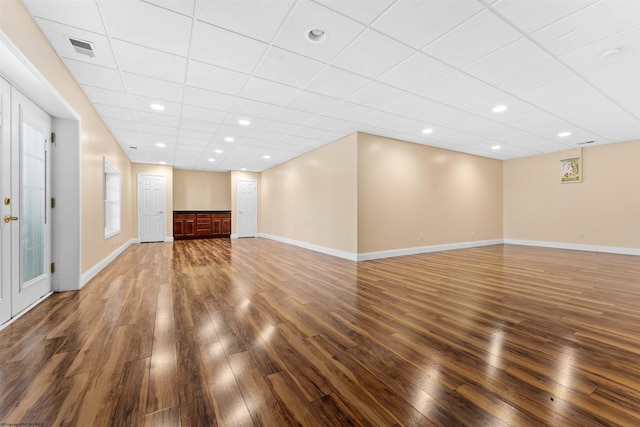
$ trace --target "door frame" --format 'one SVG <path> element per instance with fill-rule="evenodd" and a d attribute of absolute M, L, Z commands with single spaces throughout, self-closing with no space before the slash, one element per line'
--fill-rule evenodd
<path fill-rule="evenodd" d="M 142 218 L 141 212 L 142 210 L 142 201 L 140 188 L 141 186 L 141 178 L 144 176 L 158 177 L 162 178 L 162 187 L 163 187 L 161 192 L 162 196 L 162 241 L 166 241 L 167 239 L 166 220 L 167 216 L 166 207 L 166 176 L 161 174 L 143 173 L 139 172 L 137 175 L 138 184 L 137 193 L 138 230 L 138 241 L 141 242 Z"/>
<path fill-rule="evenodd" d="M 257 227 L 258 217 L 258 185 L 257 180 L 251 179 L 240 178 L 236 180 L 236 210 L 237 214 L 236 235 L 238 238 L 253 237 L 257 237 L 258 233 Z M 254 227 L 255 233 L 251 236 L 240 236 L 240 214 L 239 199 L 240 201 L 239 193 L 239 189 L 241 182 L 251 182 L 255 184 L 256 190 L 254 194 L 255 200 L 255 219 Z"/>
<path fill-rule="evenodd" d="M 3 31 L 0 29 L 0 55 L 3 59 L 0 63 L 0 76 L 45 112 L 52 117 L 52 130 L 56 135 L 56 140 L 51 146 L 52 188 L 51 195 L 56 199 L 56 208 L 52 210 L 52 261 L 56 266 L 56 271 L 52 276 L 52 288 L 54 292 L 80 289 L 82 264 L 81 249 L 82 226 L 81 207 L 81 180 L 80 117 L 67 102 Z M 20 314 L 0 327 L 5 326 L 20 316 Z"/>

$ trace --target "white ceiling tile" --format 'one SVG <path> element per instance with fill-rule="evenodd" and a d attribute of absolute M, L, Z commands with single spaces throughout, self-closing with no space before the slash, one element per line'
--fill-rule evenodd
<path fill-rule="evenodd" d="M 73 27 L 105 35 L 105 31 L 97 4 L 93 1 L 79 0 L 69 0 L 62 2 L 53 2 L 49 0 L 30 0 L 23 2 L 33 17 L 42 17 L 48 20 L 58 22 Z"/>
<path fill-rule="evenodd" d="M 357 21 L 367 25 L 374 21 L 378 16 L 392 4 L 396 0 L 351 0 L 347 1 L 341 0 L 315 0 L 316 2 L 336 11 Z"/>
<path fill-rule="evenodd" d="M 342 120 L 330 117 L 318 116 L 305 123 L 306 126 L 322 129 L 330 130 L 345 134 L 350 134 L 358 130 L 357 124 L 350 121 Z"/>
<path fill-rule="evenodd" d="M 446 101 L 462 94 L 480 87 L 486 84 L 477 79 L 459 71 L 455 71 L 419 89 L 417 93 L 430 99 L 438 101 Z"/>
<path fill-rule="evenodd" d="M 488 55 L 464 67 L 464 71 L 478 78 L 487 82 L 492 82 L 500 79 L 545 61 L 551 58 L 551 56 L 528 39 L 521 39 Z"/>
<path fill-rule="evenodd" d="M 127 89 L 129 93 L 159 100 L 164 100 L 174 102 L 181 102 L 183 94 L 183 85 L 166 81 L 129 73 L 123 73 L 122 76 Z"/>
<path fill-rule="evenodd" d="M 597 1 L 598 0 L 564 0 L 560 1 L 552 0 L 498 0 L 493 6 L 495 10 L 509 21 L 527 33 L 530 33 L 536 30 L 553 23 Z"/>
<path fill-rule="evenodd" d="M 339 104 L 326 112 L 322 115 L 347 120 L 351 120 L 356 121 L 367 114 L 371 113 L 374 109 L 367 107 L 349 102 L 344 101 Z"/>
<path fill-rule="evenodd" d="M 123 108 L 105 105 L 96 104 L 95 107 L 98 112 L 102 117 L 106 118 L 124 120 L 136 122 L 136 117 L 133 110 L 130 108 Z"/>
<path fill-rule="evenodd" d="M 133 121 L 115 119 L 107 118 L 103 118 L 103 121 L 107 126 L 110 130 L 114 131 L 118 130 L 134 132 L 136 133 L 139 132 L 138 124 Z"/>
<path fill-rule="evenodd" d="M 215 1 L 198 1 L 196 7 L 196 18 L 223 28 L 267 42 L 271 41 L 283 19 L 287 16 L 295 0 L 245 0 L 241 1 L 235 0 L 217 0 Z"/>
<path fill-rule="evenodd" d="M 640 74 L 640 69 L 638 62 L 640 59 L 640 26 L 623 31 L 616 34 L 570 52 L 561 56 L 559 59 L 574 70 L 581 72 L 587 71 L 595 68 L 607 66 L 624 59 L 633 58 L 637 61 L 633 63 L 628 62 L 627 65 L 631 66 L 634 74 Z"/>
<path fill-rule="evenodd" d="M 188 16 L 193 16 L 195 4 L 195 0 L 145 0 L 146 2 L 154 4 L 158 6 L 163 7 Z"/>
<path fill-rule="evenodd" d="M 83 62 L 65 58 L 64 63 L 78 83 L 82 85 L 92 86 L 121 92 L 125 92 L 125 88 L 118 70 L 103 67 Z"/>
<path fill-rule="evenodd" d="M 414 90 L 423 86 L 455 70 L 453 68 L 443 63 L 421 53 L 417 52 L 388 71 L 377 79 L 377 80 L 402 89 L 409 90 Z"/>
<path fill-rule="evenodd" d="M 180 115 L 181 107 L 180 103 L 165 101 L 159 101 L 158 99 L 135 95 L 130 95 L 131 104 L 136 111 L 146 112 L 156 114 L 166 115 L 178 117 Z M 166 109 L 160 113 L 159 113 L 151 108 L 150 105 L 156 103 L 160 103 Z"/>
<path fill-rule="evenodd" d="M 344 98 L 366 85 L 371 80 L 353 73 L 330 66 L 322 70 L 305 89 L 315 92 L 336 98 Z"/>
<path fill-rule="evenodd" d="M 355 103 L 372 108 L 379 108 L 387 105 L 407 95 L 407 92 L 379 82 L 374 81 L 346 99 L 349 102 Z"/>
<path fill-rule="evenodd" d="M 184 86 L 184 96 L 183 100 L 184 104 L 219 110 L 224 111 L 228 110 L 233 106 L 237 96 L 230 95 L 189 86 Z"/>
<path fill-rule="evenodd" d="M 142 138 L 149 150 L 150 149 L 160 149 L 154 145 L 159 142 L 169 144 L 165 147 L 165 151 L 169 150 L 169 145 L 175 145 L 177 141 L 177 137 L 174 135 L 152 134 L 143 134 Z"/>
<path fill-rule="evenodd" d="M 220 28 L 201 22 L 196 22 L 192 42 L 190 53 L 190 58 L 203 62 L 246 73 L 251 73 L 255 68 L 268 46 L 266 43 Z"/>
<path fill-rule="evenodd" d="M 173 136 L 177 137 L 178 133 L 178 127 L 173 127 L 157 125 L 141 123 L 139 123 L 138 126 L 144 138 L 144 134 L 153 134 L 169 136 Z"/>
<path fill-rule="evenodd" d="M 439 108 L 440 104 L 439 103 L 423 97 L 412 94 L 409 94 L 381 108 L 384 110 L 401 116 L 410 117 L 429 108 Z"/>
<path fill-rule="evenodd" d="M 285 105 L 286 107 L 305 111 L 313 113 L 319 114 L 338 104 L 340 100 L 306 91 L 301 91 Z"/>
<path fill-rule="evenodd" d="M 215 132 L 220 126 L 220 124 L 206 121 L 202 121 L 184 118 L 182 118 L 180 124 L 180 130 L 192 130 L 204 132 Z"/>
<path fill-rule="evenodd" d="M 509 76 L 491 83 L 505 91 L 515 94 L 518 94 L 568 78 L 575 74 L 565 65 L 555 59 L 551 59 L 535 65 L 531 67 L 515 73 Z"/>
<path fill-rule="evenodd" d="M 120 129 L 112 128 L 114 129 L 110 129 L 114 137 L 115 137 L 120 141 L 121 137 L 124 141 L 124 139 L 135 140 L 143 141 L 142 137 L 140 133 L 137 129 L 136 127 L 136 130 L 128 130 Z"/>
<path fill-rule="evenodd" d="M 420 49 L 471 17 L 484 8 L 477 0 L 434 0 L 428 1 L 400 0 L 391 7 L 384 15 L 371 25 L 382 32 L 415 48 Z"/>
<path fill-rule="evenodd" d="M 121 70 L 125 72 L 129 72 L 149 77 L 166 80 L 178 83 L 183 83 L 186 69 L 186 59 L 182 57 L 141 46 L 117 40 L 112 40 L 112 44 L 116 58 Z M 153 64 L 152 68 L 148 64 Z"/>
<path fill-rule="evenodd" d="M 251 135 L 251 139 L 252 138 L 258 139 L 266 141 L 280 141 L 285 135 L 281 133 L 272 132 L 265 130 L 261 124 L 260 129 L 256 129 Z"/>
<path fill-rule="evenodd" d="M 255 77 L 251 77 L 241 93 L 242 97 L 276 105 L 284 105 L 298 90 L 296 88 L 275 82 Z"/>
<path fill-rule="evenodd" d="M 573 76 L 562 80 L 555 81 L 551 83 L 519 94 L 519 97 L 535 105 L 544 106 L 550 102 L 558 98 L 573 99 L 578 95 L 595 92 L 593 88 L 581 78 L 577 76 Z"/>
<path fill-rule="evenodd" d="M 58 54 L 62 58 L 67 58 L 92 64 L 115 69 L 117 66 L 107 37 L 103 35 L 87 31 L 42 19 L 36 18 L 36 22 Z M 70 41 L 70 38 L 91 44 L 94 55 L 93 57 L 78 53 L 74 49 Z"/>
<path fill-rule="evenodd" d="M 370 78 L 375 78 L 391 68 L 412 54 L 413 50 L 402 44 L 395 41 L 390 38 L 372 30 L 368 30 L 349 46 L 333 63 L 333 65 Z"/>
<path fill-rule="evenodd" d="M 292 136 L 298 136 L 307 138 L 311 139 L 322 140 L 329 142 L 334 141 L 344 136 L 344 134 L 337 132 L 330 131 L 322 129 L 318 129 L 310 127 L 305 126 L 299 128 L 290 134 Z"/>
<path fill-rule="evenodd" d="M 322 63 L 272 46 L 253 75 L 266 79 L 293 86 L 304 86 L 312 80 L 324 67 Z"/>
<path fill-rule="evenodd" d="M 316 116 L 315 114 L 299 110 L 288 108 L 282 108 L 272 116 L 270 119 L 290 124 L 301 125 L 310 120 Z"/>
<path fill-rule="evenodd" d="M 248 78 L 248 75 L 212 65 L 196 61 L 189 60 L 188 71 L 186 82 L 188 85 L 200 88 L 234 95 L 238 93 L 245 84 Z"/>
<path fill-rule="evenodd" d="M 208 132 L 181 128 L 178 135 L 179 138 L 188 138 L 202 140 L 210 140 L 214 136 L 213 132 Z"/>
<path fill-rule="evenodd" d="M 221 111 L 208 109 L 189 105 L 184 105 L 182 111 L 182 118 L 194 120 L 198 120 L 203 121 L 214 123 L 222 123 L 226 117 L 228 113 Z"/>
<path fill-rule="evenodd" d="M 468 64 L 523 37 L 522 35 L 510 25 L 502 20 L 489 10 L 484 10 L 454 29 L 428 45 L 423 51 L 438 58 L 444 62 L 455 67 L 460 67 Z"/>
<path fill-rule="evenodd" d="M 299 126 L 295 124 L 282 122 L 273 120 L 270 120 L 260 125 L 260 130 L 263 130 L 280 134 L 285 135 L 291 132 Z"/>
<path fill-rule="evenodd" d="M 230 111 L 237 114 L 263 118 L 268 118 L 277 112 L 280 107 L 270 104 L 253 100 L 241 98 L 238 98 L 234 104 Z"/>
<path fill-rule="evenodd" d="M 640 118 L 640 58 L 636 57 L 626 57 L 628 58 L 594 69 L 590 70 L 584 73 L 585 78 L 615 102 L 635 116 Z"/>
<path fill-rule="evenodd" d="M 364 30 L 364 26 L 335 12 L 315 3 L 305 0 L 297 3 L 293 11 L 286 21 L 283 27 L 273 43 L 275 45 L 324 62 L 329 62 L 339 53 L 360 33 Z M 326 31 L 327 37 L 322 43 L 311 42 L 307 37 L 308 32 L 313 29 L 320 29 Z"/>
<path fill-rule="evenodd" d="M 233 112 L 229 112 L 222 124 L 230 126 L 234 126 L 238 127 L 242 129 L 253 130 L 253 131 L 261 126 L 266 120 L 266 119 Z M 249 120 L 251 124 L 244 126 L 239 124 L 239 120 Z"/>
<path fill-rule="evenodd" d="M 182 15 L 148 3 L 142 2 L 103 0 L 98 0 L 102 18 L 110 37 L 181 56 L 188 56 L 192 19 Z"/>
<path fill-rule="evenodd" d="M 465 93 L 459 96 L 446 101 L 446 104 L 461 109 L 468 111 L 474 110 L 480 107 L 489 113 L 498 116 L 498 115 L 491 112 L 492 108 L 499 104 L 504 105 L 508 107 L 507 113 L 513 109 L 513 104 L 517 100 L 507 93 L 501 90 L 488 85 L 485 85 L 481 87 Z"/>
<path fill-rule="evenodd" d="M 131 108 L 131 103 L 126 92 L 121 92 L 90 86 L 81 86 L 83 90 L 91 102 L 95 104 L 101 104 L 114 106 L 124 108 Z"/>
<path fill-rule="evenodd" d="M 634 26 L 640 25 L 640 2 L 636 0 L 601 0 L 563 19 L 532 34 L 533 38 L 551 52 L 558 56 Z"/>
<path fill-rule="evenodd" d="M 140 112 L 136 112 L 136 116 L 138 123 L 143 124 L 161 125 L 175 127 L 179 127 L 179 118 L 175 116 L 170 116 L 161 114 L 157 114 L 146 112 Z"/>
<path fill-rule="evenodd" d="M 246 127 L 234 126 L 225 124 L 221 124 L 216 130 L 216 134 L 224 135 L 223 139 L 228 136 L 234 137 L 236 140 L 233 144 L 237 144 L 243 138 L 249 137 L 255 132 L 255 128 L 251 127 Z"/>

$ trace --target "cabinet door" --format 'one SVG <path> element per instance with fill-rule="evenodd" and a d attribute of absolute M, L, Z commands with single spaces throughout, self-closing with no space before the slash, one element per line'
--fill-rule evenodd
<path fill-rule="evenodd" d="M 231 218 L 226 218 L 222 220 L 221 230 L 221 234 L 227 236 L 229 236 L 231 233 Z"/>
<path fill-rule="evenodd" d="M 215 237 L 219 237 L 221 233 L 221 218 L 212 215 L 211 232 L 211 236 Z"/>
<path fill-rule="evenodd" d="M 195 219 L 187 219 L 189 220 L 185 220 L 185 224 L 184 228 L 185 232 L 185 237 L 195 237 L 196 235 L 195 223 Z"/>
<path fill-rule="evenodd" d="M 173 233 L 174 239 L 184 238 L 185 236 L 185 221 L 183 220 L 178 219 L 174 219 L 173 229 Z"/>

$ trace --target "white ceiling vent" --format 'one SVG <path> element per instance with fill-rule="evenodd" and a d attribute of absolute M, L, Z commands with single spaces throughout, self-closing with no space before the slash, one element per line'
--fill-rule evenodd
<path fill-rule="evenodd" d="M 75 51 L 80 54 L 91 57 L 95 57 L 93 49 L 93 43 L 76 39 L 69 37 L 69 40 Z"/>

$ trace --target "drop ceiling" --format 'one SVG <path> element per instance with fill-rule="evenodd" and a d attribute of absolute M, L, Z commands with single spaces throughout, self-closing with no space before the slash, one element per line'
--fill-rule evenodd
<path fill-rule="evenodd" d="M 23 0 L 32 16 L 132 162 L 172 164 L 175 168 L 220 171 L 237 170 L 262 171 L 354 132 L 360 131 L 497 159 L 510 159 L 575 148 L 588 141 L 595 145 L 640 139 L 640 1 L 634 0 L 90 0 Z M 89 43 L 94 57 L 78 52 L 68 39 Z M 306 35 L 317 28 L 325 32 L 324 42 L 312 42 Z M 491 110 L 501 104 L 508 109 L 498 114 Z M 160 104 L 165 110 L 153 110 L 150 104 Z"/>

